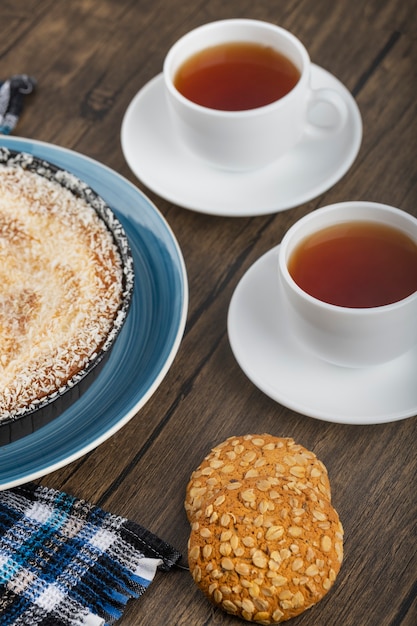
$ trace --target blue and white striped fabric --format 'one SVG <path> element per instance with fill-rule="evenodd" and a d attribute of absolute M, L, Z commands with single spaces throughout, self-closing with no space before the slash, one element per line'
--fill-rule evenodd
<path fill-rule="evenodd" d="M 25 74 L 12 76 L 12 77 L 0 83 L 0 134 L 10 134 L 14 129 L 18 121 L 23 108 L 24 98 L 33 92 L 36 86 L 35 79 Z"/>
<path fill-rule="evenodd" d="M 94 505 L 61 492 L 35 485 L 27 485 L 0 493 L 0 626 L 102 626 L 116 623 L 129 599 L 139 597 L 153 580 L 157 568 L 168 571 L 182 558 L 177 550 L 134 522 L 106 512 Z"/>

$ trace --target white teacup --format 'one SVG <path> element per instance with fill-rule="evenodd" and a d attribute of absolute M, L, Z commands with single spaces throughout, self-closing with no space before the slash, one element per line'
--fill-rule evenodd
<path fill-rule="evenodd" d="M 344 222 L 375 222 L 382 223 L 403 232 L 417 244 L 417 219 L 404 211 L 382 204 L 358 201 L 334 204 L 314 211 L 299 220 L 288 230 L 283 239 L 279 251 L 279 278 L 283 292 L 283 298 L 287 320 L 292 333 L 303 346 L 318 357 L 335 364 L 350 367 L 365 367 L 384 363 L 402 355 L 413 347 L 417 342 L 417 291 L 391 304 L 366 308 L 353 308 L 331 304 L 318 299 L 299 287 L 290 273 L 288 267 L 289 260 L 299 244 L 307 237 L 330 226 Z"/>
<path fill-rule="evenodd" d="M 241 171 L 255 169 L 268 164 L 283 156 L 297 144 L 306 132 L 316 137 L 339 132 L 346 124 L 348 113 L 345 101 L 334 89 L 312 89 L 310 84 L 311 64 L 309 56 L 303 44 L 291 33 L 273 24 L 250 19 L 229 19 L 206 24 L 191 31 L 178 40 L 169 51 L 165 59 L 163 69 L 164 81 L 172 123 L 182 144 L 210 164 L 221 169 Z M 300 78 L 291 91 L 281 98 L 269 104 L 252 109 L 233 111 L 224 111 L 196 104 L 182 95 L 174 85 L 175 74 L 185 61 L 201 50 L 229 42 L 241 42 L 256 43 L 271 47 L 287 57 L 299 70 Z M 308 111 L 320 101 L 332 106 L 332 115 L 318 124 L 308 120 Z"/>

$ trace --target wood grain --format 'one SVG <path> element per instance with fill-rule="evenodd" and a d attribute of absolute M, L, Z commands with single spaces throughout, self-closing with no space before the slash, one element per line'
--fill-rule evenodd
<path fill-rule="evenodd" d="M 150 400 L 124 428 L 88 455 L 41 479 L 42 483 L 90 500 L 113 512 L 132 518 L 175 545 L 185 556 L 189 528 L 182 505 L 189 475 L 212 446 L 233 433 L 264 432 L 291 437 L 315 451 L 328 467 L 335 505 L 345 526 L 345 559 L 334 588 L 319 605 L 292 621 L 295 626 L 414 626 L 417 622 L 416 486 L 417 478 L 417 418 L 389 424 L 363 427 L 333 424 L 300 415 L 268 398 L 246 378 L 233 357 L 228 341 L 226 324 L 229 302 L 237 284 L 251 264 L 280 241 L 287 228 L 305 213 L 333 202 L 356 199 L 379 201 L 399 207 L 417 216 L 416 2 L 389 0 L 354 3 L 347 0 L 242 1 L 138 0 L 71 0 L 3 0 L 0 6 L 0 80 L 23 71 L 38 78 L 38 91 L 28 100 L 15 134 L 75 149 L 115 169 L 144 191 L 167 219 L 181 246 L 189 278 L 190 298 L 186 330 L 177 356 L 165 379 Z M 252 17 L 277 23 L 293 31 L 306 45 L 313 61 L 334 74 L 347 86 L 358 102 L 365 127 L 360 152 L 350 171 L 326 193 L 296 208 L 267 216 L 231 219 L 200 214 L 178 207 L 152 193 L 131 173 L 122 155 L 119 134 L 124 112 L 136 92 L 162 69 L 163 59 L 170 45 L 189 29 L 212 20 L 233 17 Z M 180 569 L 168 574 L 158 573 L 153 585 L 140 600 L 130 602 L 119 626 L 205 626 L 217 624 L 236 626 L 242 622 L 211 607 L 194 584 L 188 572 Z"/>

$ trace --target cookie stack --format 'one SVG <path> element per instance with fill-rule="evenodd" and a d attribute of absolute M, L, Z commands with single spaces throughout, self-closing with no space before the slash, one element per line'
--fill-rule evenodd
<path fill-rule="evenodd" d="M 212 602 L 227 612 L 249 621 L 267 625 L 281 622 L 299 614 L 316 603 L 329 591 L 335 580 L 343 559 L 343 529 L 337 513 L 331 503 L 330 485 L 326 468 L 316 455 L 291 439 L 262 434 L 231 437 L 211 450 L 191 476 L 186 492 L 185 507 L 191 526 L 188 552 L 189 568 L 195 582 Z"/>

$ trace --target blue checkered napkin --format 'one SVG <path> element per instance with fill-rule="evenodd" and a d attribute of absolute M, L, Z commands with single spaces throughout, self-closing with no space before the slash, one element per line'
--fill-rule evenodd
<path fill-rule="evenodd" d="M 168 571 L 182 558 L 177 550 L 134 522 L 108 513 L 96 506 L 61 492 L 30 484 L 0 493 L 0 626 L 101 626 L 114 623 L 121 615 L 128 599 L 140 597 L 153 580 L 157 568 Z"/>
<path fill-rule="evenodd" d="M 18 121 L 23 108 L 25 96 L 33 92 L 36 86 L 35 79 L 25 74 L 16 75 L 0 83 L 0 134 L 10 134 L 14 129 Z"/>

